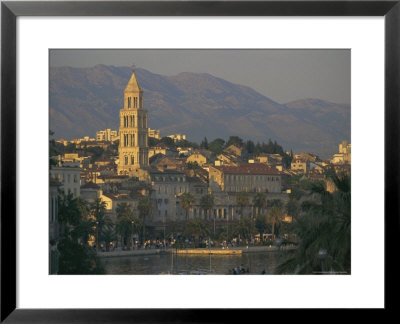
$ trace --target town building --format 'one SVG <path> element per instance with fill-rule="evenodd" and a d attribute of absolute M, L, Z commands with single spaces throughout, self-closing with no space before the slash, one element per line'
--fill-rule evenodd
<path fill-rule="evenodd" d="M 209 179 L 210 187 L 213 191 L 242 192 L 240 191 L 255 192 L 269 192 L 278 193 L 282 191 L 281 177 L 281 173 L 268 167 L 267 165 L 259 163 L 241 163 L 237 166 L 209 166 Z"/>
<path fill-rule="evenodd" d="M 160 139 L 160 130 L 159 130 L 148 128 L 148 137 L 154 138 L 156 139 Z"/>
<path fill-rule="evenodd" d="M 93 202 L 96 199 L 100 198 L 102 194 L 102 190 L 101 190 L 100 186 L 95 183 L 91 182 L 86 182 L 88 183 L 83 184 L 80 189 L 80 194 L 81 198 L 82 198 L 89 202 Z"/>
<path fill-rule="evenodd" d="M 195 163 L 195 162 L 200 166 L 202 166 L 208 163 L 208 161 L 207 157 L 203 154 L 199 152 L 196 152 L 192 154 L 186 159 L 186 163 Z"/>
<path fill-rule="evenodd" d="M 232 154 L 237 157 L 243 158 L 244 153 L 243 149 L 233 144 L 223 150 L 224 152 Z"/>
<path fill-rule="evenodd" d="M 339 144 L 339 153 L 333 155 L 333 159 L 332 157 L 331 162 L 333 164 L 351 164 L 351 144 L 346 141 L 341 141 L 343 142 Z"/>
<path fill-rule="evenodd" d="M 183 171 L 185 168 L 185 160 L 180 158 L 169 157 L 163 156 L 163 157 L 156 160 L 152 164 L 153 167 L 161 171 L 168 170 L 174 170 Z"/>
<path fill-rule="evenodd" d="M 186 180 L 186 175 L 182 172 L 175 170 L 167 170 L 163 171 L 155 170 L 151 170 L 150 173 L 152 188 L 151 198 L 156 202 L 156 207 L 157 209 L 155 213 L 153 211 L 153 221 L 156 222 L 183 221 L 185 213 L 180 207 L 179 198 L 182 194 L 189 191 L 189 184 Z"/>
<path fill-rule="evenodd" d="M 237 166 L 240 160 L 237 156 L 227 153 L 222 153 L 218 155 L 217 154 L 217 158 L 215 161 L 215 165 L 218 166 L 226 165 L 229 166 Z"/>
<path fill-rule="evenodd" d="M 183 141 L 181 140 L 186 140 L 186 135 L 184 134 L 173 134 L 166 136 L 168 137 L 172 139 L 173 139 L 174 142 Z"/>
<path fill-rule="evenodd" d="M 149 147 L 148 152 L 149 159 L 153 156 L 160 153 L 166 156 L 171 157 L 178 156 L 178 152 L 177 151 L 170 148 L 166 145 L 164 143 L 160 143 L 155 146 Z"/>
<path fill-rule="evenodd" d="M 72 193 L 74 198 L 80 196 L 80 186 L 81 182 L 80 179 L 80 175 L 81 169 L 78 162 L 66 162 L 61 165 L 60 163 L 58 166 L 52 166 L 50 170 L 50 177 L 61 183 L 60 187 L 64 192 L 65 195 Z"/>
<path fill-rule="evenodd" d="M 95 141 L 79 141 L 79 142 L 75 144 L 76 148 L 82 149 L 86 148 L 90 148 L 97 147 L 104 149 L 108 149 L 110 145 L 110 142 L 108 141 L 97 141 L 93 140 Z"/>
<path fill-rule="evenodd" d="M 293 161 L 291 163 L 291 170 L 295 171 L 299 171 L 303 173 L 307 173 L 310 169 L 310 161 L 305 159 L 297 158 L 298 159 L 293 159 Z"/>
<path fill-rule="evenodd" d="M 148 113 L 143 107 L 143 90 L 140 86 L 137 80 L 133 68 L 131 77 L 124 91 L 124 107 L 120 111 L 120 127 L 119 132 L 120 136 L 119 149 L 119 162 L 117 172 L 121 174 L 137 175 L 141 178 L 146 177 L 146 172 L 142 172 L 149 166 L 148 143 Z"/>
<path fill-rule="evenodd" d="M 118 139 L 118 131 L 116 130 L 112 130 L 108 128 L 107 129 L 96 132 L 96 141 L 110 141 L 108 142 L 114 141 L 117 137 Z"/>

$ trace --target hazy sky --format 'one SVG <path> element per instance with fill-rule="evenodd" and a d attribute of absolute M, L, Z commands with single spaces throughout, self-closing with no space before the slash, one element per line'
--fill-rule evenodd
<path fill-rule="evenodd" d="M 119 66 L 130 66 L 134 63 L 136 67 L 148 70 L 153 73 L 165 75 L 175 75 L 182 72 L 189 72 L 208 73 L 234 83 L 249 86 L 262 94 L 279 103 L 286 103 L 294 100 L 308 98 L 316 98 L 338 103 L 350 104 L 351 66 L 351 54 L 350 50 L 244 50 L 123 50 L 50 50 L 50 66 L 90 67 L 99 64 Z"/>

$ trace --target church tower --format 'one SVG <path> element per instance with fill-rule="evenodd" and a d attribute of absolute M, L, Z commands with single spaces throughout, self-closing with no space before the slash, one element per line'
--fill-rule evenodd
<path fill-rule="evenodd" d="M 124 91 L 124 107 L 120 111 L 120 122 L 119 133 L 120 135 L 118 173 L 120 175 L 136 175 L 140 173 L 140 169 L 147 168 L 149 164 L 148 151 L 148 116 L 147 112 L 143 107 L 143 91 L 138 82 L 135 75 L 134 67 L 133 65 L 132 75 Z"/>

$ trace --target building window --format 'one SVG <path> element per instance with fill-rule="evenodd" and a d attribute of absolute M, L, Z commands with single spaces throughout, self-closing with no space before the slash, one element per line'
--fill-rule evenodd
<path fill-rule="evenodd" d="M 131 156 L 131 163 L 133 166 L 134 162 L 134 156 Z"/>
<path fill-rule="evenodd" d="M 128 158 L 129 157 L 125 156 L 125 165 L 128 165 Z"/>
<path fill-rule="evenodd" d="M 131 108 L 131 97 L 128 97 L 128 108 Z"/>

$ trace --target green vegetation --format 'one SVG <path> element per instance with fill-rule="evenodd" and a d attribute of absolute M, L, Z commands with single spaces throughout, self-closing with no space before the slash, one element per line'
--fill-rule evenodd
<path fill-rule="evenodd" d="M 266 208 L 267 202 L 266 198 L 266 194 L 262 192 L 257 192 L 259 193 L 256 193 L 253 199 L 253 205 L 257 210 L 256 209 L 256 214 L 262 214 L 264 209 Z"/>
<path fill-rule="evenodd" d="M 198 247 L 199 243 L 200 237 L 204 238 L 209 237 L 210 233 L 209 224 L 204 220 L 200 218 L 195 218 L 190 220 L 185 224 L 184 229 L 184 235 L 187 237 L 194 237 L 195 239 L 195 246 Z"/>
<path fill-rule="evenodd" d="M 116 227 L 116 232 L 120 235 L 121 241 L 121 246 L 124 248 L 130 249 L 132 242 L 132 235 L 135 233 L 139 233 L 141 228 L 142 224 L 141 220 L 133 216 L 133 211 L 127 202 L 122 202 L 117 205 L 116 212 L 117 216 Z"/>
<path fill-rule="evenodd" d="M 215 202 L 214 201 L 214 196 L 211 194 L 207 194 L 203 196 L 202 196 L 200 200 L 200 205 L 208 217 L 210 216 L 210 212 L 214 206 Z"/>
<path fill-rule="evenodd" d="M 139 200 L 138 205 L 139 215 L 141 220 L 142 226 L 142 242 L 146 241 L 145 240 L 145 238 L 146 224 L 145 226 L 146 221 L 146 217 L 150 215 L 152 211 L 152 203 L 149 197 L 144 197 L 140 199 Z"/>
<path fill-rule="evenodd" d="M 244 208 L 248 206 L 249 204 L 249 195 L 247 192 L 243 191 L 241 192 L 239 192 L 236 196 L 236 202 L 240 207 L 240 218 L 243 218 L 244 216 Z"/>
<path fill-rule="evenodd" d="M 351 178 L 347 175 L 339 175 L 330 174 L 330 177 L 338 189 L 332 193 L 327 191 L 324 182 L 300 181 L 292 192 L 288 206 L 288 212 L 293 218 L 293 228 L 299 240 L 298 248 L 288 252 L 288 259 L 277 267 L 277 273 L 291 273 L 304 274 L 337 272 L 351 274 L 351 244 L 350 240 L 351 214 Z"/>
<path fill-rule="evenodd" d="M 90 214 L 95 224 L 96 228 L 96 245 L 97 247 L 100 242 L 104 242 L 104 232 L 109 230 L 112 228 L 113 224 L 111 218 L 107 215 L 106 214 L 106 203 L 99 198 L 96 198 L 92 204 L 90 204 Z"/>
<path fill-rule="evenodd" d="M 189 192 L 186 192 L 182 194 L 180 198 L 180 206 L 185 210 L 186 214 L 186 220 L 188 220 L 189 219 L 188 214 L 189 210 L 191 210 L 194 206 L 195 200 L 193 194 Z"/>
<path fill-rule="evenodd" d="M 86 202 L 78 198 L 73 198 L 72 194 L 65 195 L 64 193 L 59 193 L 58 199 L 58 203 L 60 230 L 60 240 L 58 244 L 59 258 L 59 265 L 58 274 L 103 274 L 104 270 L 99 261 L 94 250 L 88 244 L 88 236 L 93 233 L 93 224 L 88 217 L 88 210 L 86 206 Z"/>

